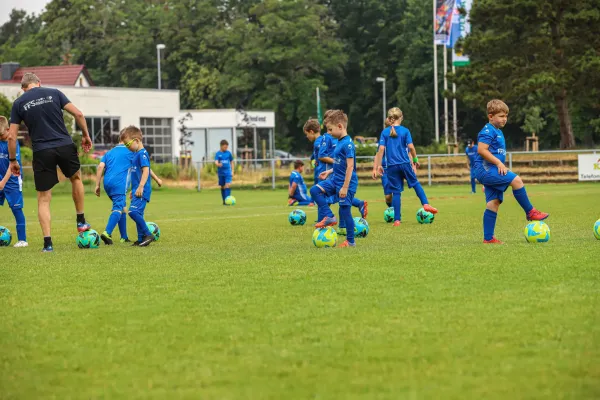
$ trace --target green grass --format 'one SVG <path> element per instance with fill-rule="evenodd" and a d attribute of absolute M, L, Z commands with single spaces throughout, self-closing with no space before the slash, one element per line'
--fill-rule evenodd
<path fill-rule="evenodd" d="M 221 206 L 219 191 L 156 190 L 146 218 L 161 225 L 161 240 L 145 249 L 120 245 L 80 251 L 75 244 L 75 221 L 70 195 L 56 195 L 52 202 L 55 254 L 42 254 L 33 193 L 25 199 L 30 247 L 26 249 L 0 248 L 0 399 L 78 398 L 329 399 L 377 398 L 452 399 L 591 399 L 600 397 L 600 245 L 591 232 L 599 211 L 600 185 L 529 186 L 533 204 L 551 214 L 552 239 L 548 244 L 530 245 L 523 240 L 524 216 L 509 191 L 498 217 L 497 236 L 507 243 L 503 246 L 481 245 L 482 194 L 469 196 L 467 186 L 426 188 L 432 204 L 441 210 L 432 226 L 418 226 L 414 216 L 419 205 L 413 191 L 404 193 L 402 227 L 395 229 L 384 221 L 381 188 L 359 189 L 359 197 L 370 200 L 370 234 L 353 249 L 315 249 L 311 242 L 312 227 L 291 227 L 287 222 L 286 194 L 282 191 L 234 191 L 239 205 L 229 208 Z M 87 219 L 101 232 L 110 211 L 109 200 L 87 197 Z M 1 208 L 2 223 L 14 231 L 11 211 Z M 309 223 L 315 219 L 317 210 L 307 209 Z"/>

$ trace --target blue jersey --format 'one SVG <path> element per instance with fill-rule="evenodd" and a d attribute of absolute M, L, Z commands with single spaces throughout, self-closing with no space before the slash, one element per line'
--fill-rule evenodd
<path fill-rule="evenodd" d="M 327 164 L 322 162 L 318 160 L 319 156 L 320 147 L 324 139 L 324 136 L 320 136 L 315 139 L 315 140 L 313 144 L 313 152 L 311 158 L 315 160 L 316 164 L 314 171 L 317 176 L 322 172 L 324 172 L 326 169 Z"/>
<path fill-rule="evenodd" d="M 134 154 L 131 170 L 131 179 L 132 191 L 135 192 L 139 186 L 142 176 L 143 171 L 142 168 L 146 167 L 150 170 L 150 157 L 148 153 L 145 148 L 143 148 L 132 154 Z M 143 200 L 150 201 L 151 192 L 152 192 L 150 175 L 148 175 L 148 178 L 144 186 L 143 191 Z"/>
<path fill-rule="evenodd" d="M 354 167 L 348 189 L 351 192 L 356 193 L 358 182 L 356 171 L 355 146 L 351 138 L 347 135 L 338 141 L 333 157 L 334 158 L 333 177 L 335 185 L 338 190 L 344 185 L 347 166 L 347 159 L 354 158 Z"/>
<path fill-rule="evenodd" d="M 494 157 L 498 158 L 500 162 L 505 163 L 506 155 L 506 146 L 503 134 L 501 130 L 489 123 L 484 126 L 484 128 L 479 132 L 477 141 L 489 145 L 489 150 Z M 482 166 L 486 170 L 494 166 L 477 154 L 474 162 L 476 167 Z"/>
<path fill-rule="evenodd" d="M 473 147 L 467 147 L 465 152 L 469 160 L 470 168 L 474 168 L 475 159 L 478 154 L 478 146 L 476 145 L 471 146 Z"/>
<path fill-rule="evenodd" d="M 7 141 L 0 141 L 0 180 L 2 180 L 6 174 L 10 164 L 9 160 L 8 143 Z M 22 183 L 21 176 L 13 176 L 11 175 L 8 180 L 5 186 L 4 190 L 9 191 L 21 191 L 22 187 Z M 18 141 L 16 144 L 16 158 L 22 169 L 20 153 L 20 147 Z"/>
<path fill-rule="evenodd" d="M 122 144 L 120 144 L 108 152 L 102 157 L 101 162 L 105 164 L 104 187 L 108 196 L 126 194 L 128 179 L 133 160 L 136 153 L 129 150 Z"/>
<path fill-rule="evenodd" d="M 382 131 L 379 142 L 380 146 L 385 146 L 385 157 L 387 162 L 387 166 L 401 165 L 402 164 L 411 163 L 408 151 L 407 152 L 408 145 L 412 144 L 412 137 L 409 130 L 402 126 L 393 126 L 397 135 L 396 137 L 391 137 L 391 127 L 386 128 Z"/>
<path fill-rule="evenodd" d="M 338 142 L 338 140 L 332 137 L 329 133 L 325 133 L 322 137 L 321 145 L 320 145 L 317 158 L 322 158 L 326 157 L 333 158 L 335 149 Z M 328 170 L 333 167 L 329 164 L 325 163 L 324 170 Z"/>
<path fill-rule="evenodd" d="M 68 132 L 63 119 L 63 110 L 66 105 L 70 103 L 68 99 L 63 93 L 56 89 L 41 87 L 35 87 L 26 92 L 14 101 L 12 108 L 10 122 L 12 124 L 19 124 L 24 121 L 29 131 L 29 135 L 31 139 L 33 152 L 51 148 L 62 147 L 73 143 L 71 136 Z"/>
<path fill-rule="evenodd" d="M 229 176 L 232 172 L 231 167 L 231 163 L 233 159 L 232 153 L 227 150 L 223 152 L 218 150 L 215 156 L 215 161 L 219 161 L 223 165 L 220 167 L 218 167 L 218 175 L 223 176 Z"/>
<path fill-rule="evenodd" d="M 302 176 L 298 171 L 294 170 L 291 174 L 289 180 L 289 186 L 291 187 L 294 182 L 298 185 L 293 194 L 293 198 L 307 198 L 308 194 L 306 186 L 304 180 Z"/>

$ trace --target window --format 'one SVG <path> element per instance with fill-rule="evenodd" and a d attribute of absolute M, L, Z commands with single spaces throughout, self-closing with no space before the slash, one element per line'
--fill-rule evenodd
<path fill-rule="evenodd" d="M 93 143 L 96 148 L 111 148 L 119 143 L 120 121 L 119 117 L 86 117 L 86 121 Z"/>
<path fill-rule="evenodd" d="M 140 127 L 144 136 L 144 146 L 150 154 L 152 160 L 159 163 L 172 162 L 173 157 L 172 150 L 172 118 L 140 118 Z"/>

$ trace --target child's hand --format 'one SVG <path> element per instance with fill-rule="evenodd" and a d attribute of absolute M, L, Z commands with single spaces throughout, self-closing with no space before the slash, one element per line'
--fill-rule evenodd
<path fill-rule="evenodd" d="M 223 164 L 220 162 L 216 162 L 217 167 L 220 167 L 218 168 L 222 167 Z"/>
<path fill-rule="evenodd" d="M 143 195 L 143 187 L 138 187 L 135 193 L 135 196 L 139 198 L 141 198 Z"/>
<path fill-rule="evenodd" d="M 95 188 L 95 192 L 96 196 L 98 196 L 99 198 L 101 191 L 100 187 L 98 184 Z"/>
<path fill-rule="evenodd" d="M 328 171 L 325 171 L 319 174 L 319 179 L 324 180 L 328 177 L 329 174 Z"/>
<path fill-rule="evenodd" d="M 2 181 L 0 181 L 0 190 L 3 190 L 5 186 L 6 182 Z"/>
<path fill-rule="evenodd" d="M 500 163 L 496 166 L 498 167 L 498 171 L 500 175 L 506 175 L 508 171 L 507 167 L 502 163 Z"/>
<path fill-rule="evenodd" d="M 346 187 L 342 187 L 339 192 L 339 197 L 341 198 L 345 198 L 347 196 L 348 188 Z"/>
<path fill-rule="evenodd" d="M 163 187 L 162 186 L 163 183 L 161 179 L 157 179 L 156 182 L 159 187 Z"/>

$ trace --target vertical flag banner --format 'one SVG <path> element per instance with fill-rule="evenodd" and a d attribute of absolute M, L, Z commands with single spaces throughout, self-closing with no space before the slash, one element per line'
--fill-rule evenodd
<path fill-rule="evenodd" d="M 456 34 L 455 32 L 455 28 L 453 23 L 452 35 L 453 49 L 454 47 L 453 56 L 453 66 L 458 67 L 469 65 L 470 61 L 468 56 L 462 53 L 462 49 L 457 49 L 453 46 L 459 38 L 465 38 L 470 32 L 471 27 L 470 26 L 469 15 L 471 8 L 472 0 L 456 0 L 457 4 L 457 11 L 455 17 L 458 21 L 456 28 Z M 460 13 L 458 9 L 462 9 L 465 13 Z M 456 35 L 456 39 L 454 39 L 454 35 Z"/>
<path fill-rule="evenodd" d="M 435 36 L 434 40 L 437 45 L 449 45 L 452 18 L 455 4 L 455 0 L 436 0 L 436 15 L 434 25 L 435 23 Z"/>
<path fill-rule="evenodd" d="M 320 91 L 318 86 L 316 89 L 316 93 L 317 111 L 317 117 L 320 125 L 322 126 L 323 122 L 321 110 L 320 97 Z"/>

